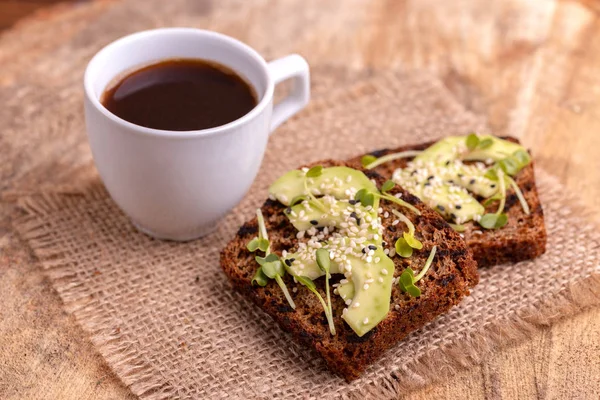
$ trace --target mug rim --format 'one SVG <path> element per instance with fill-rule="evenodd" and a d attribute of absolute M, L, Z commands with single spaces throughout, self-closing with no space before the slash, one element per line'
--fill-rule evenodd
<path fill-rule="evenodd" d="M 151 136 L 174 138 L 191 138 L 215 135 L 235 128 L 246 123 L 262 113 L 271 100 L 274 89 L 274 83 L 265 60 L 256 50 L 239 40 L 227 35 L 214 31 L 185 27 L 171 27 L 146 30 L 133 33 L 122 37 L 106 45 L 95 54 L 89 62 L 84 73 L 84 88 L 85 94 L 89 101 L 106 117 L 118 124 L 123 125 L 136 133 Z M 256 106 L 243 116 L 225 124 L 215 127 L 198 130 L 176 131 L 151 128 L 135 124 L 117 116 L 108 110 L 100 101 L 93 89 L 93 80 L 91 68 L 104 54 L 116 47 L 125 45 L 141 37 L 151 35 L 158 35 L 171 32 L 188 33 L 202 35 L 222 40 L 246 53 L 261 66 L 267 78 L 267 84 L 264 94 Z"/>

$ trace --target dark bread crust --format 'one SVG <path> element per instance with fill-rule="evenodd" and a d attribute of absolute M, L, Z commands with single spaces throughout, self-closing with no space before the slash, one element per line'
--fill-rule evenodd
<path fill-rule="evenodd" d="M 505 211 L 508 217 L 508 223 L 503 228 L 496 230 L 484 230 L 477 223 L 471 222 L 465 224 L 464 238 L 472 252 L 479 267 L 483 267 L 507 263 L 511 263 L 536 258 L 545 252 L 547 238 L 544 221 L 543 210 L 539 199 L 535 182 L 533 161 L 513 178 L 520 188 L 531 210 L 530 216 L 525 214 L 513 189 L 508 187 Z M 390 179 L 395 169 L 405 167 L 409 160 L 404 159 L 390 162 L 372 169 L 385 177 Z M 436 142 L 429 142 L 416 145 L 405 146 L 393 149 L 384 149 L 368 153 L 378 157 L 391 153 L 409 150 L 423 150 Z M 362 155 L 353 158 L 348 161 L 351 166 L 360 168 Z M 489 212 L 496 212 L 499 202 L 494 202 L 485 209 Z M 519 144 L 518 139 L 506 136 L 502 138 Z"/>
<path fill-rule="evenodd" d="M 438 246 L 434 262 L 425 277 L 417 284 L 423 293 L 419 298 L 414 298 L 400 291 L 397 285 L 393 286 L 390 311 L 387 317 L 371 331 L 359 338 L 341 318 L 344 302 L 339 296 L 332 295 L 336 336 L 330 336 L 324 312 L 316 297 L 303 286 L 294 284 L 291 276 L 287 275 L 284 279 L 290 290 L 297 286 L 297 292 L 291 294 L 297 306 L 296 310 L 291 309 L 277 284 L 272 280 L 264 287 L 252 286 L 251 280 L 258 266 L 254 259 L 254 255 L 246 249 L 246 244 L 258 234 L 256 217 L 245 223 L 239 230 L 236 236 L 221 252 L 221 266 L 236 290 L 242 293 L 265 311 L 299 342 L 309 346 L 325 359 L 329 369 L 349 381 L 356 378 L 386 350 L 393 346 L 411 332 L 417 330 L 458 303 L 478 281 L 477 267 L 471 252 L 462 239 L 439 215 L 403 189 L 396 187 L 391 193 L 402 192 L 403 198 L 418 208 L 423 214 L 418 216 L 404 210 L 416 227 L 416 237 L 425 245 L 421 251 L 416 251 L 411 259 L 403 259 L 398 256 L 393 257 L 396 267 L 394 276 L 399 276 L 407 267 L 412 266 L 414 270 L 420 270 L 434 244 Z M 285 207 L 275 201 L 267 200 L 262 207 L 266 225 L 272 245 L 272 251 L 280 255 L 283 249 L 291 250 L 297 243 L 296 232 L 283 213 Z M 391 226 L 392 217 L 384 220 L 384 240 L 391 245 L 407 229 L 403 222 L 395 226 Z M 375 179 L 380 187 L 386 179 L 372 171 L 365 171 L 369 177 Z M 319 291 L 325 297 L 324 278 L 315 281 Z M 327 166 L 346 164 L 329 160 L 313 164 Z M 398 206 L 382 200 L 381 207 L 388 211 Z"/>

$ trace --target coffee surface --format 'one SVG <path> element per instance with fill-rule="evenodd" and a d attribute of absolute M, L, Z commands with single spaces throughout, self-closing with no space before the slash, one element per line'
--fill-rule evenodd
<path fill-rule="evenodd" d="M 242 117 L 256 106 L 257 99 L 253 89 L 246 81 L 229 68 L 213 62 L 199 59 L 172 59 L 159 62 L 139 69 L 120 79 L 103 93 L 101 102 L 110 112 L 125 120 L 138 125 L 150 128 L 175 131 L 188 131 L 206 129 L 223 125 Z"/>

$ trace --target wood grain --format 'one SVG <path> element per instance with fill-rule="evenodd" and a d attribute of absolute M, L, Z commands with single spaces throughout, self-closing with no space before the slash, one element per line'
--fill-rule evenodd
<path fill-rule="evenodd" d="M 600 11 L 596 1 L 513 0 L 509 1 L 465 0 L 449 1 L 441 0 L 397 1 L 292 0 L 276 2 L 256 1 L 235 11 L 230 2 L 174 2 L 204 16 L 202 26 L 234 35 L 254 46 L 269 59 L 294 51 L 306 56 L 313 67 L 328 65 L 361 69 L 399 67 L 428 69 L 441 78 L 465 107 L 486 114 L 494 133 L 518 135 L 534 152 L 539 166 L 557 175 L 570 190 L 580 193 L 583 201 L 593 208 L 600 193 Z M 30 253 L 10 229 L 10 216 L 14 211 L 13 199 L 21 193 L 39 190 L 40 185 L 55 186 L 85 179 L 90 157 L 82 135 L 61 137 L 61 132 L 83 128 L 66 121 L 51 138 L 34 132 L 19 132 L 32 138 L 28 143 L 5 140 L 7 133 L 0 135 L 1 180 L 0 229 L 0 383 L 0 398 L 54 398 L 77 399 L 129 398 L 130 394 L 107 368 L 71 317 L 61 312 L 59 299 L 33 265 Z M 450 380 L 431 386 L 408 397 L 414 399 L 437 398 L 532 398 L 585 399 L 600 398 L 600 310 L 592 310 L 543 329 L 527 341 L 502 350 Z M 92 22 L 122 7 L 120 2 L 101 2 L 35 16 L 0 37 L 1 88 L 11 87 L 30 65 L 47 66 L 46 57 L 64 50 L 63 43 L 79 40 L 78 34 Z M 148 27 L 154 27 L 153 10 L 139 9 L 135 17 L 145 19 Z M 70 55 L 73 61 L 83 65 L 93 52 L 88 50 Z M 61 26 L 59 37 L 44 37 L 47 28 Z M 34 139 L 43 144 L 38 152 L 32 152 Z M 15 37 L 29 37 L 18 47 Z M 11 115 L 0 113 L 0 122 Z M 595 221 L 600 222 L 600 212 L 595 212 Z M 16 378 L 20 385 L 7 385 Z"/>

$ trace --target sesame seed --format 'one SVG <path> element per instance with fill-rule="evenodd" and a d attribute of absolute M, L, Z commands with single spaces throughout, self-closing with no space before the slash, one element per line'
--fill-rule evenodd
<path fill-rule="evenodd" d="M 395 248 L 391 248 L 389 252 L 389 257 L 393 257 L 396 253 Z"/>
<path fill-rule="evenodd" d="M 369 284 L 366 284 L 366 282 L 363 286 L 364 291 L 365 290 L 368 290 L 369 288 Z"/>
<path fill-rule="evenodd" d="M 367 254 L 369 256 L 373 256 L 375 252 L 373 251 L 375 250 L 369 250 Z"/>
<path fill-rule="evenodd" d="M 379 263 L 380 261 L 380 257 L 375 257 L 374 262 L 375 263 Z"/>
<path fill-rule="evenodd" d="M 360 305 L 360 303 L 356 302 L 351 306 L 354 308 L 358 308 Z"/>
<path fill-rule="evenodd" d="M 379 283 L 383 283 L 384 281 L 382 277 L 379 277 L 378 280 Z"/>
<path fill-rule="evenodd" d="M 369 284 L 374 282 L 374 279 L 372 278 L 370 278 L 365 281 L 365 282 Z"/>
<path fill-rule="evenodd" d="M 395 219 L 392 223 L 392 227 L 393 226 L 397 225 L 400 221 L 396 219 L 396 221 Z"/>
<path fill-rule="evenodd" d="M 349 183 L 351 182 L 352 178 L 351 174 L 350 176 L 349 174 L 346 178 L 346 182 Z"/>
<path fill-rule="evenodd" d="M 299 231 L 296 235 L 296 236 L 298 239 L 302 239 L 305 235 L 305 231 Z"/>
<path fill-rule="evenodd" d="M 372 261 L 372 257 L 371 256 L 367 256 L 366 258 L 366 262 L 369 263 L 373 262 Z"/>
<path fill-rule="evenodd" d="M 400 310 L 400 307 L 397 303 L 394 307 L 395 310 Z"/>
<path fill-rule="evenodd" d="M 387 275 L 388 273 L 388 271 L 387 270 L 383 268 L 384 269 L 381 269 L 380 273 L 383 275 Z"/>
<path fill-rule="evenodd" d="M 364 323 L 365 325 L 369 323 L 369 319 L 367 318 L 366 317 L 363 321 L 363 325 Z"/>
<path fill-rule="evenodd" d="M 387 211 L 385 211 L 383 215 L 384 218 L 388 218 L 389 216 L 389 212 Z"/>
<path fill-rule="evenodd" d="M 387 255 L 389 255 L 389 249 L 387 248 L 384 249 L 384 254 Z"/>
<path fill-rule="evenodd" d="M 288 202 L 288 200 L 287 196 L 283 195 L 280 195 L 279 198 L 282 203 L 284 203 L 284 204 Z"/>
<path fill-rule="evenodd" d="M 296 293 L 298 290 L 297 286 L 296 288 L 295 286 L 292 290 L 293 293 Z"/>
<path fill-rule="evenodd" d="M 310 224 L 314 225 L 318 225 L 318 221 L 316 220 L 312 220 L 311 219 Z"/>
<path fill-rule="evenodd" d="M 345 301 L 345 303 L 348 307 L 349 306 L 352 304 L 352 300 L 350 299 L 349 299 Z M 346 309 L 343 310 L 346 311 Z"/>

